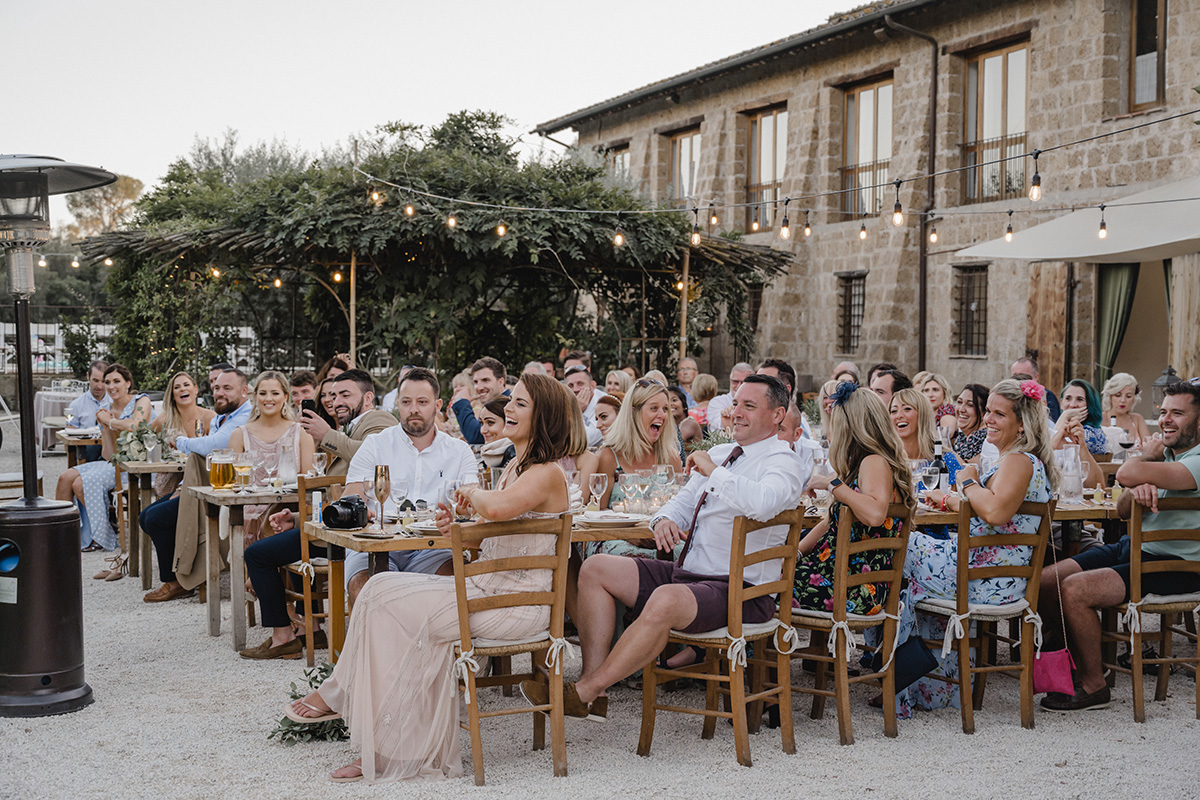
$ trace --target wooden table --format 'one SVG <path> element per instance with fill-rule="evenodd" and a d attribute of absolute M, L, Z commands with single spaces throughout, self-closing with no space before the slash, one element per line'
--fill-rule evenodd
<path fill-rule="evenodd" d="M 77 447 L 78 448 L 101 444 L 103 440 L 99 437 L 88 437 L 72 436 L 67 434 L 65 429 L 60 429 L 55 432 L 55 438 L 64 444 L 67 456 L 67 462 L 68 468 L 74 468 L 79 462 L 76 451 Z"/>
<path fill-rule="evenodd" d="M 279 490 L 260 490 L 237 494 L 231 490 L 215 490 L 208 486 L 188 488 L 199 501 L 199 524 L 206 533 L 207 565 L 206 586 L 209 636 L 220 636 L 220 591 L 219 586 L 220 566 L 219 541 L 230 538 L 231 618 L 234 651 L 244 649 L 246 645 L 247 625 L 245 593 L 244 539 L 239 530 L 244 522 L 243 510 L 246 505 L 266 505 L 278 503 L 298 503 L 298 493 Z"/>
<path fill-rule="evenodd" d="M 129 557 L 128 563 L 130 576 L 140 576 L 143 590 L 150 590 L 152 581 L 151 539 L 141 531 L 139 520 L 141 511 L 153 502 L 152 475 L 163 473 L 180 473 L 184 471 L 185 462 L 166 461 L 162 462 L 127 462 L 117 465 L 118 475 L 122 472 L 129 474 L 129 520 L 127 524 L 127 545 Z"/>

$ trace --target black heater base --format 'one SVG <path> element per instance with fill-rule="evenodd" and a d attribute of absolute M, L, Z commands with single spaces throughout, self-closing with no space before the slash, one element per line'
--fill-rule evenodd
<path fill-rule="evenodd" d="M 73 712 L 94 702 L 92 690 L 84 680 L 83 625 L 79 513 L 73 504 L 37 498 L 21 499 L 0 508 L 0 641 L 0 717 L 35 717 Z"/>

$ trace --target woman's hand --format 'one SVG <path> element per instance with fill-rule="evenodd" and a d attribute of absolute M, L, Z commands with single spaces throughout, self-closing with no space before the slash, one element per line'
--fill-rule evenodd
<path fill-rule="evenodd" d="M 809 495 L 814 496 L 816 491 L 828 489 L 830 483 L 834 476 L 833 475 L 819 474 L 814 473 L 806 486 L 805 490 Z"/>
<path fill-rule="evenodd" d="M 474 506 L 471 499 L 473 493 L 479 489 L 478 484 L 472 484 L 457 489 L 455 495 L 455 502 L 457 509 L 462 516 L 474 516 L 475 512 Z"/>
<path fill-rule="evenodd" d="M 967 463 L 960 469 L 956 475 L 956 482 L 960 487 L 965 480 L 972 479 L 978 482 L 980 481 L 977 464 L 972 463 Z"/>
<path fill-rule="evenodd" d="M 444 504 L 439 502 L 435 516 L 435 523 L 441 535 L 446 536 L 450 535 L 450 529 L 454 521 L 453 516 Z"/>
<path fill-rule="evenodd" d="M 936 489 L 928 491 L 925 496 L 925 502 L 930 506 L 936 510 L 948 510 L 957 512 L 960 505 L 960 500 L 957 494 L 945 493 Z"/>

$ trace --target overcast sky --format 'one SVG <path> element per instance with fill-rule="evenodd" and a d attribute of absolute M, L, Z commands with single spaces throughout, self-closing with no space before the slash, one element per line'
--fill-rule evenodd
<path fill-rule="evenodd" d="M 709 0 L 606 0 L 602 3 L 517 1 L 412 2 L 408 0 L 344 0 L 340 2 L 225 0 L 185 3 L 157 0 L 42 0 L 32 3 L 0 2 L 0 59 L 4 65 L 5 123 L 0 132 L 0 152 L 51 155 L 133 176 L 152 187 L 173 160 L 188 152 L 196 136 L 219 138 L 227 128 L 237 129 L 243 144 L 277 137 L 309 150 L 345 141 L 354 133 L 394 119 L 431 126 L 458 109 L 486 109 L 512 117 L 522 133 L 550 119 L 660 79 L 824 23 L 830 15 L 862 4 L 860 0 L 805 0 L 748 7 Z M 54 224 L 64 222 L 65 206 L 60 199 L 53 204 Z"/>

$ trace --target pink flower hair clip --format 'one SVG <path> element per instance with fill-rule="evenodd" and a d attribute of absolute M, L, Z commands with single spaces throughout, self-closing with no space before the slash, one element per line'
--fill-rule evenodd
<path fill-rule="evenodd" d="M 1045 397 L 1045 388 L 1035 380 L 1027 380 L 1020 383 L 1020 387 L 1025 397 L 1038 401 L 1044 401 Z"/>

